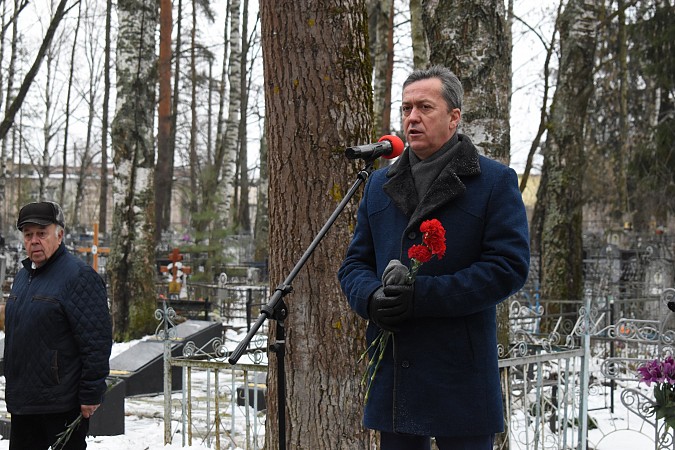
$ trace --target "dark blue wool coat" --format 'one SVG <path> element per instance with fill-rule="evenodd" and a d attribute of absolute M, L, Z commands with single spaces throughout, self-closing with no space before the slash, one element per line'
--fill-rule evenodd
<path fill-rule="evenodd" d="M 400 327 L 387 351 L 376 376 L 364 414 L 364 425 L 372 429 L 430 436 L 461 436 L 484 435 L 504 431 L 496 340 L 496 305 L 520 289 L 526 280 L 529 267 L 529 243 L 527 219 L 515 172 L 511 168 L 479 155 L 469 139 L 460 134 L 456 155 L 431 185 L 422 202 L 418 200 L 409 164 L 408 149 L 392 167 L 376 170 L 368 181 L 359 208 L 355 232 L 338 275 L 343 290 L 352 309 L 364 319 L 368 318 L 367 306 L 369 297 L 381 284 L 382 273 L 390 260 L 399 259 L 409 268 L 407 252 L 411 246 L 423 242 L 419 227 L 423 220 L 439 219 L 446 231 L 447 252 L 442 260 L 435 258 L 422 266 L 415 281 L 413 318 Z M 367 343 L 372 342 L 379 330 L 373 322 L 368 322 Z"/>
<path fill-rule="evenodd" d="M 29 258 L 23 261 L 24 267 L 16 275 L 6 307 L 6 328 L 4 353 L 6 385 L 6 402 L 8 411 L 13 414 L 42 414 L 66 412 L 82 405 L 95 405 L 100 403 L 106 390 L 106 378 L 109 373 L 109 360 L 113 339 L 105 283 L 94 269 L 66 250 L 63 242 L 45 264 L 33 270 Z"/>

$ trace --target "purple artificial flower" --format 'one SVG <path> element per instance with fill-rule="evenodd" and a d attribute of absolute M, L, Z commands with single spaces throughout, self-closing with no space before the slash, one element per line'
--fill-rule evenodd
<path fill-rule="evenodd" d="M 655 359 L 642 366 L 637 369 L 640 375 L 640 381 L 645 382 L 649 387 L 653 383 L 659 383 L 664 381 L 663 364 L 657 359 Z"/>
<path fill-rule="evenodd" d="M 665 382 L 669 384 L 675 384 L 675 359 L 670 355 L 664 359 L 662 366 L 662 371 L 663 377 Z"/>

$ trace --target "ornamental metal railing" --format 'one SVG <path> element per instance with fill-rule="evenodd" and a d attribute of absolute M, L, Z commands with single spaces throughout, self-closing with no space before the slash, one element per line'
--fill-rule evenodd
<path fill-rule="evenodd" d="M 579 449 L 613 450 L 628 442 L 638 442 L 635 448 L 674 449 L 673 430 L 666 427 L 663 420 L 655 417 L 653 395 L 650 388 L 638 382 L 638 367 L 651 359 L 673 353 L 675 338 L 675 290 L 666 285 L 673 277 L 672 261 L 663 258 L 663 251 L 647 246 L 622 254 L 612 245 L 589 251 L 584 266 L 586 296 L 580 301 L 543 301 L 537 289 L 536 257 L 530 284 L 509 301 L 510 346 L 499 349 L 505 414 L 505 439 L 497 439 L 501 449 Z M 175 358 L 166 353 L 166 373 L 174 366 L 183 368 L 183 392 L 166 395 L 165 420 L 167 442 L 171 441 L 173 423 L 185 446 L 196 440 L 214 448 L 261 448 L 264 440 L 264 408 L 258 407 L 259 395 L 264 395 L 264 382 L 255 375 L 266 370 L 266 347 L 263 336 L 244 364 L 230 366 L 225 357 L 228 342 L 212 342 L 210 348 L 197 349 L 188 344 L 183 356 Z M 167 324 L 165 330 L 170 334 L 171 311 L 159 314 Z M 164 386 L 172 386 L 169 378 Z"/>
<path fill-rule="evenodd" d="M 251 342 L 250 351 L 235 366 L 226 361 L 228 348 L 238 343 L 228 341 L 227 332 L 222 338 L 214 338 L 199 348 L 191 341 L 186 343 L 181 356 L 175 357 L 171 355 L 171 346 L 175 336 L 174 330 L 176 316 L 175 311 L 164 303 L 163 308 L 156 311 L 156 318 L 160 321 L 155 334 L 164 341 L 164 444 L 171 444 L 178 432 L 182 446 L 190 446 L 197 443 L 217 450 L 232 449 L 258 450 L 264 447 L 265 393 L 265 382 L 267 370 L 266 347 L 266 337 L 262 334 Z M 172 392 L 172 367 L 180 367 L 182 371 L 182 387 L 180 392 Z"/>

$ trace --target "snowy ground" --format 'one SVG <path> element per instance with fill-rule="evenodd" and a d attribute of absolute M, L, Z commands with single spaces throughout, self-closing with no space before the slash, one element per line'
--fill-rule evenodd
<path fill-rule="evenodd" d="M 165 446 L 164 442 L 163 395 L 126 397 L 125 402 L 125 434 L 116 436 L 91 436 L 87 438 L 88 450 L 161 450 L 181 449 L 185 448 L 199 450 L 214 448 L 198 443 L 198 439 L 194 438 L 192 446 L 183 446 L 180 432 L 181 426 L 177 420 L 172 422 L 173 438 L 173 443 Z M 111 355 L 111 359 L 135 344 L 137 340 L 128 343 L 114 344 Z M 0 411 L 5 411 L 4 400 L 4 377 L 0 377 Z M 8 438 L 3 436 L 0 442 L 0 450 L 9 450 L 9 443 Z M 173 398 L 180 399 L 181 393 L 174 393 Z M 222 442 L 220 448 L 230 448 Z M 4 333 L 0 332 L 0 338 L 4 337 Z M 174 419 L 178 419 L 175 413 Z M 235 447 L 236 450 L 241 447 Z"/>
<path fill-rule="evenodd" d="M 180 431 L 181 426 L 177 420 L 172 423 L 173 437 L 173 444 L 164 446 L 163 395 L 128 397 L 125 401 L 125 435 L 92 437 L 87 438 L 88 450 L 172 450 L 184 448 L 202 450 L 213 448 L 201 443 L 196 437 L 192 445 L 183 447 Z M 627 410 L 620 400 L 622 390 L 620 386 L 614 393 L 615 403 L 615 413 L 611 415 L 607 406 L 610 392 L 607 388 L 604 393 L 596 393 L 591 395 L 589 407 L 591 417 L 598 423 L 598 429 L 590 429 L 588 437 L 589 443 L 588 448 L 596 450 L 641 450 L 654 449 L 654 427 Z M 528 450 L 536 445 L 531 439 L 537 440 L 536 432 L 529 438 L 520 442 L 514 448 Z M 136 343 L 135 342 L 114 345 L 111 359 Z M 0 377 L 0 410 L 4 410 L 4 377 Z M 651 399 L 651 389 L 633 384 L 629 387 L 638 388 L 645 395 Z M 0 450 L 7 450 L 10 442 L 5 438 L 0 441 Z M 260 416 L 259 425 L 264 433 L 264 416 Z M 243 421 L 234 426 L 243 434 Z M 221 440 L 221 448 L 230 448 L 228 442 Z M 173 397 L 177 402 L 180 398 L 181 393 L 174 393 Z M 570 436 L 568 442 L 576 442 L 576 436 Z M 238 342 L 241 336 L 235 336 L 232 342 Z M 174 420 L 178 418 L 179 413 L 174 415 Z M 238 450 L 242 447 L 233 447 Z"/>

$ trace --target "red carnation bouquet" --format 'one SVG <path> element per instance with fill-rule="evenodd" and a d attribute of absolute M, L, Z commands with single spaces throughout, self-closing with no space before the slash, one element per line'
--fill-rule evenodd
<path fill-rule="evenodd" d="M 407 278 L 409 284 L 413 283 L 420 268 L 424 263 L 428 262 L 435 256 L 440 260 L 445 255 L 446 247 L 445 230 L 439 220 L 435 219 L 431 219 L 421 223 L 420 230 L 423 234 L 422 243 L 411 246 L 408 251 L 408 256 L 411 261 L 411 265 Z M 369 360 L 366 370 L 362 378 L 362 384 L 367 384 L 365 399 L 366 404 L 368 401 L 371 387 L 379 367 L 392 332 L 381 329 L 378 335 L 358 360 L 359 363 L 367 356 L 370 349 L 375 348 L 377 357 Z"/>
<path fill-rule="evenodd" d="M 420 267 L 425 263 L 431 260 L 434 255 L 440 260 L 445 255 L 446 247 L 445 230 L 441 223 L 436 218 L 422 222 L 420 226 L 420 230 L 423 234 L 423 243 L 411 246 L 408 251 L 408 256 L 411 260 L 411 265 L 409 277 L 410 282 L 413 282 Z"/>

